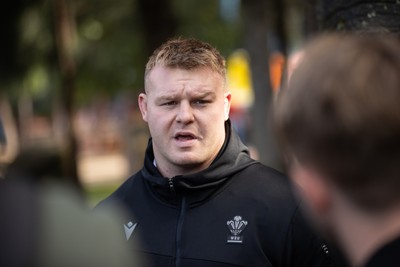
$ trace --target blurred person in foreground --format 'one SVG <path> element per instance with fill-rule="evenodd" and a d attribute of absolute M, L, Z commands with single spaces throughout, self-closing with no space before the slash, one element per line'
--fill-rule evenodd
<path fill-rule="evenodd" d="M 276 130 L 290 161 L 290 175 L 298 188 L 299 196 L 305 200 L 307 211 L 318 229 L 329 239 L 337 243 L 347 256 L 351 266 L 383 267 L 400 266 L 400 43 L 389 35 L 330 35 L 319 37 L 306 47 L 304 58 L 292 76 L 288 88 L 282 91 L 275 104 L 274 119 Z"/>
<path fill-rule="evenodd" d="M 0 267 L 62 267 L 79 266 L 130 267 L 134 266 L 141 267 L 127 245 L 122 234 L 119 230 L 119 222 L 124 215 L 122 210 L 114 205 L 111 209 L 96 213 L 85 205 L 83 197 L 70 185 L 66 183 L 61 183 L 62 167 L 60 155 L 52 149 L 35 148 L 22 151 L 11 165 L 7 167 L 5 178 L 0 179 Z"/>
<path fill-rule="evenodd" d="M 232 129 L 229 115 L 231 95 L 226 86 L 226 75 L 225 60 L 216 49 L 209 44 L 196 39 L 172 39 L 156 49 L 146 65 L 145 78 L 145 92 L 140 94 L 138 100 L 143 119 L 147 122 L 151 135 L 145 155 L 143 168 L 131 177 L 107 199 L 100 203 L 98 208 L 115 201 L 122 202 L 132 214 L 123 226 L 128 242 L 138 240 L 139 248 L 152 267 L 179 266 L 275 266 L 331 266 L 331 260 L 322 241 L 313 234 L 303 220 L 299 211 L 299 204 L 292 195 L 289 180 L 278 172 L 250 158 L 247 148 Z"/>

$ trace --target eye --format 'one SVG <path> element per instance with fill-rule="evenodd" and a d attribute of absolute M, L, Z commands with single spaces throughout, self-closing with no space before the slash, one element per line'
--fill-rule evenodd
<path fill-rule="evenodd" d="M 162 104 L 164 106 L 173 106 L 177 104 L 177 101 L 169 101 Z"/>
<path fill-rule="evenodd" d="M 202 99 L 198 99 L 200 100 L 196 100 L 192 102 L 196 105 L 205 105 L 209 103 L 210 103 L 210 101 Z"/>

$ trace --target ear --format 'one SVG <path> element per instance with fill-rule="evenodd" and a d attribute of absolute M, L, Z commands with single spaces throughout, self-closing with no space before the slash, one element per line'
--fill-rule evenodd
<path fill-rule="evenodd" d="M 229 116 L 230 109 L 231 103 L 231 94 L 232 93 L 228 92 L 224 94 L 224 109 L 225 121 L 228 120 Z"/>
<path fill-rule="evenodd" d="M 140 93 L 138 97 L 138 102 L 139 106 L 142 116 L 142 117 L 145 122 L 149 121 L 147 119 L 147 95 L 144 93 Z"/>
<path fill-rule="evenodd" d="M 325 216 L 331 207 L 332 192 L 331 192 L 329 184 L 326 178 L 321 175 L 315 170 L 308 167 L 304 166 L 299 163 L 295 163 L 291 168 L 290 173 L 291 178 L 298 190 L 298 193 L 312 213 L 318 216 Z"/>

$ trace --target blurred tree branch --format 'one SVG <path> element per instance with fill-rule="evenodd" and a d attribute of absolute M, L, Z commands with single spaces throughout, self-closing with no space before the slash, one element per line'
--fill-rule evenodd
<path fill-rule="evenodd" d="M 168 0 L 138 0 L 139 14 L 142 19 L 143 23 L 142 25 L 144 34 L 145 46 L 148 56 L 159 46 L 164 42 L 176 35 L 177 27 L 178 22 L 172 8 L 172 1 Z"/>
<path fill-rule="evenodd" d="M 278 154 L 278 150 L 275 138 L 272 132 L 269 113 L 273 98 L 269 72 L 269 52 L 270 44 L 268 37 L 272 37 L 271 33 L 280 35 L 280 42 L 286 42 L 286 36 L 282 27 L 279 14 L 275 14 L 276 11 L 283 12 L 284 8 L 270 1 L 247 0 L 242 2 L 242 8 L 244 23 L 245 41 L 245 45 L 250 57 L 250 64 L 252 75 L 252 81 L 255 99 L 252 109 L 252 137 L 251 143 L 257 150 L 259 154 L 259 160 L 263 163 L 275 168 L 281 169 L 281 161 Z M 281 46 L 285 52 L 286 43 L 282 43 Z"/>
<path fill-rule="evenodd" d="M 75 52 L 75 24 L 70 4 L 71 2 L 67 0 L 57 0 L 54 6 L 55 24 L 56 44 L 59 66 L 62 79 L 61 101 L 60 102 L 62 109 L 66 115 L 66 120 L 65 133 L 66 139 L 63 148 L 63 163 L 65 170 L 65 176 L 69 178 L 79 189 L 81 186 L 77 170 L 77 143 L 75 135 L 73 120 L 74 97 L 76 73 Z"/>

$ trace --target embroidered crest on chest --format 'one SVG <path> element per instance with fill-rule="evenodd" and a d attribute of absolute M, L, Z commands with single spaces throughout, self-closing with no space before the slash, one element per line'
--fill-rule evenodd
<path fill-rule="evenodd" d="M 232 219 L 234 220 L 228 220 L 227 222 L 227 226 L 231 234 L 227 236 L 227 243 L 237 243 L 242 244 L 243 242 L 243 237 L 241 234 L 243 230 L 244 230 L 248 223 L 247 221 L 243 220 L 244 219 L 240 216 L 236 216 Z"/>

